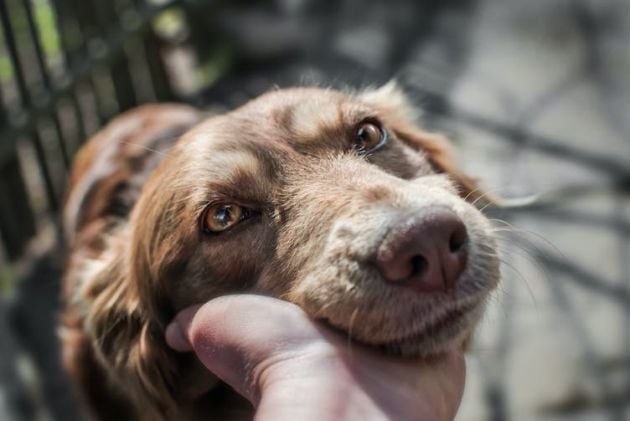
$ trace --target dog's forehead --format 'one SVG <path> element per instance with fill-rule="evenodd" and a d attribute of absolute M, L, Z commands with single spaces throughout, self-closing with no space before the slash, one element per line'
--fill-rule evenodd
<path fill-rule="evenodd" d="M 292 110 L 299 110 L 324 111 L 332 109 L 337 110 L 345 103 L 353 102 L 353 96 L 338 91 L 315 88 L 292 88 L 286 89 L 271 91 L 245 104 L 241 109 L 245 112 L 250 112 L 259 113 L 262 115 L 273 116 L 282 115 L 288 113 Z"/>
<path fill-rule="evenodd" d="M 351 94 L 338 91 L 313 88 L 295 88 L 272 91 L 263 95 L 234 110 L 207 120 L 187 135 L 180 147 L 182 166 L 196 180 L 232 180 L 250 178 L 272 177 L 279 171 L 289 170 L 294 167 L 302 169 L 306 159 L 311 166 L 317 163 L 316 157 L 329 158 L 332 153 L 349 151 L 351 130 L 367 117 L 379 117 L 382 111 L 377 104 L 364 100 L 362 94 Z"/>
<path fill-rule="evenodd" d="M 300 148 L 315 143 L 321 146 L 338 146 L 334 144 L 326 145 L 327 138 L 343 136 L 349 124 L 365 115 L 374 114 L 373 110 L 356 96 L 337 91 L 312 88 L 296 88 L 292 89 L 274 91 L 262 96 L 243 107 L 243 113 L 251 116 L 248 122 L 259 127 L 264 127 L 275 140 Z"/>
<path fill-rule="evenodd" d="M 197 128 L 191 137 L 196 139 L 195 143 L 207 150 L 214 153 L 237 148 L 241 150 L 281 149 L 310 154 L 316 150 L 334 150 L 345 149 L 345 139 L 351 126 L 366 117 L 378 117 L 378 111 L 374 106 L 362 101 L 359 95 L 348 94 L 337 91 L 313 88 L 293 88 L 269 92 L 228 113 L 212 118 Z"/>

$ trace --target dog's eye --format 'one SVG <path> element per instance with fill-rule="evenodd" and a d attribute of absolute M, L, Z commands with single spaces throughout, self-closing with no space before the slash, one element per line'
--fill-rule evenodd
<path fill-rule="evenodd" d="M 215 234 L 223 232 L 231 228 L 240 222 L 254 215 L 251 209 L 232 204 L 217 204 L 207 208 L 202 217 L 203 229 L 206 233 L 213 233 Z"/>
<path fill-rule="evenodd" d="M 387 141 L 387 131 L 377 122 L 371 121 L 367 121 L 360 124 L 357 128 L 355 138 L 356 148 L 361 152 L 371 152 L 383 146 Z"/>

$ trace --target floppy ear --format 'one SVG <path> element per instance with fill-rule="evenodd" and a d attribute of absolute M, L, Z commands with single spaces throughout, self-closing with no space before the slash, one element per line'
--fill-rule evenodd
<path fill-rule="evenodd" d="M 456 163 L 450 142 L 442 135 L 426 132 L 413 123 L 417 118 L 419 113 L 395 81 L 391 81 L 377 89 L 369 90 L 361 94 L 361 100 L 374 105 L 383 112 L 391 126 L 390 128 L 399 139 L 415 149 L 427 154 L 428 159 L 437 171 L 448 174 L 458 188 L 460 195 L 468 201 L 477 203 L 482 199 L 490 204 L 494 200 L 481 190 L 476 180 L 468 176 L 461 171 Z"/>
<path fill-rule="evenodd" d="M 482 199 L 487 202 L 492 202 L 491 198 L 479 188 L 478 182 L 461 171 L 456 163 L 450 142 L 442 135 L 426 132 L 414 126 L 413 125 L 396 125 L 393 129 L 397 137 L 414 148 L 427 154 L 429 160 L 434 167 L 440 172 L 447 173 L 457 186 L 460 196 L 471 202 L 477 202 Z"/>
<path fill-rule="evenodd" d="M 95 275 L 97 277 L 92 284 L 97 290 L 87 292 L 94 298 L 90 306 L 86 321 L 97 357 L 108 369 L 115 387 L 124 388 L 126 393 L 130 392 L 143 410 L 151 419 L 162 420 L 174 404 L 173 394 L 174 368 L 163 337 L 163 330 L 143 307 L 136 289 L 130 278 L 131 272 L 129 265 L 124 256 L 129 254 L 120 250 L 106 266 Z"/>

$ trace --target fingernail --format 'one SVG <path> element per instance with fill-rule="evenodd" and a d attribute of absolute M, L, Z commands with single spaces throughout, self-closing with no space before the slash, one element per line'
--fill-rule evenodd
<path fill-rule="evenodd" d="M 180 325 L 176 322 L 171 322 L 167 327 L 165 333 L 165 338 L 168 345 L 172 348 L 177 351 L 183 352 L 192 350 L 192 346 L 186 337 L 183 330 Z"/>

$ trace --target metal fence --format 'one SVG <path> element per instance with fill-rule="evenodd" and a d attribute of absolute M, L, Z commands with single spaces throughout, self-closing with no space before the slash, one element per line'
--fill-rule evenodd
<path fill-rule="evenodd" d="M 73 154 L 88 135 L 113 116 L 142 102 L 170 100 L 174 98 L 166 72 L 161 50 L 163 42 L 156 33 L 153 19 L 161 12 L 177 4 L 171 1 L 154 4 L 141 1 L 56 0 L 3 0 L 0 4 L 1 29 L 0 44 L 0 180 L 0 231 L 7 256 L 12 260 L 22 253 L 27 242 L 36 232 L 43 215 L 55 215 L 62 197 L 65 179 Z M 30 189 L 29 177 L 36 179 L 43 188 L 42 197 Z M 35 162 L 31 163 L 21 156 L 31 151 Z"/>
<path fill-rule="evenodd" d="M 81 419 L 73 393 L 60 367 L 60 357 L 56 336 L 61 259 L 58 252 L 63 247 L 58 217 L 72 156 L 83 142 L 113 116 L 141 103 L 182 99 L 182 93 L 173 88 L 173 78 L 167 67 L 169 49 L 177 48 L 191 6 L 178 1 L 151 2 L 142 0 L 0 0 L 0 356 L 0 418 L 14 421 L 47 418 L 66 421 Z"/>

